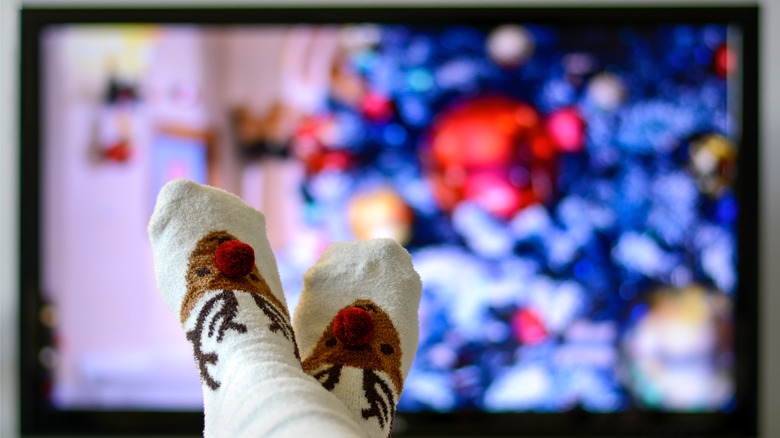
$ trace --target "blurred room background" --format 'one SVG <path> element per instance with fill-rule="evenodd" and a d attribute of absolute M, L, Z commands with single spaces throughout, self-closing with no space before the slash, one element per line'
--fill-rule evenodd
<path fill-rule="evenodd" d="M 40 314 L 62 338 L 39 358 L 52 368 L 51 400 L 60 407 L 199 409 L 202 397 L 190 349 L 155 290 L 145 226 L 160 186 L 178 176 L 225 188 L 266 213 L 270 236 L 291 310 L 297 302 L 302 276 L 330 242 L 390 236 L 408 247 L 428 289 L 421 308 L 422 343 L 400 409 L 450 411 L 473 406 L 496 412 L 514 410 L 557 411 L 575 403 L 595 412 L 618 412 L 630 403 L 676 411 L 726 410 L 733 395 L 728 334 L 736 280 L 733 270 L 736 203 L 729 194 L 733 125 L 726 100 L 729 28 L 667 29 L 675 44 L 691 46 L 702 60 L 696 79 L 712 86 L 690 97 L 672 92 L 650 102 L 633 89 L 641 74 L 631 71 L 595 73 L 608 50 L 563 58 L 557 46 L 543 44 L 545 32 L 566 40 L 566 30 L 510 26 L 459 37 L 433 32 L 425 42 L 412 31 L 370 26 L 213 27 L 136 25 L 74 26 L 51 28 L 42 47 L 45 125 L 43 138 L 42 291 L 51 307 Z M 778 273 L 773 262 L 780 254 L 780 199 L 779 162 L 780 108 L 780 61 L 779 1 L 767 0 L 761 4 L 761 247 L 759 375 L 760 437 L 780 437 L 780 379 L 771 372 L 780 360 Z M 16 436 L 18 385 L 17 335 L 18 207 L 18 76 L 18 1 L 2 4 L 2 184 L 2 286 L 2 371 L 0 436 Z M 505 70 L 485 65 L 521 65 L 533 54 L 556 60 L 561 81 L 545 80 L 535 92 L 446 100 L 447 92 L 467 96 L 480 81 L 506 81 Z M 645 137 L 660 135 L 631 124 L 632 113 L 636 120 L 651 118 L 685 145 L 685 156 L 672 155 L 664 138 L 654 137 L 655 153 L 670 155 L 668 168 L 648 167 L 639 159 L 622 175 L 606 177 L 610 163 L 641 155 Z M 488 44 L 488 60 L 465 58 L 448 64 L 436 55 L 452 44 Z M 637 150 L 590 150 L 591 161 L 583 159 L 586 121 L 591 135 L 614 136 Z M 631 189 L 649 204 L 648 233 L 633 232 Z M 528 154 L 507 159 L 507 143 L 527 136 Z M 622 106 L 624 130 L 612 133 L 606 114 Z M 638 46 L 662 35 L 622 35 L 624 44 Z M 678 109 L 675 99 L 700 105 L 697 119 Z M 468 289 L 489 283 L 490 293 L 467 300 Z M 702 258 L 688 265 L 675 258 L 676 251 Z M 696 363 L 698 355 L 719 358 L 717 367 Z M 529 354 L 517 362 L 505 357 L 523 346 Z M 679 334 L 682 325 L 685 339 L 653 335 L 666 329 Z M 100 6 L 146 6 L 144 2 L 104 2 Z M 64 6 L 78 3 L 29 1 L 21 4 Z M 85 261 L 101 275 L 81 276 Z M 674 210 L 676 222 L 651 218 Z M 621 284 L 619 298 L 606 298 L 606 291 Z M 596 235 L 612 236 L 609 245 L 600 248 Z M 584 92 L 575 96 L 569 84 L 579 81 Z M 517 384 L 529 389 L 521 395 L 507 389 Z M 473 154 L 469 141 L 488 146 Z M 559 164 L 573 176 L 559 180 Z M 694 211 L 702 202 L 709 206 L 707 215 Z M 593 255 L 584 262 L 575 256 L 578 251 Z M 586 187 L 600 193 L 594 198 L 583 195 Z M 67 199 L 78 199 L 79 206 L 62 204 Z M 517 50 L 502 49 L 508 39 Z M 698 236 L 692 244 L 681 233 Z M 129 256 L 138 263 L 120 265 Z"/>

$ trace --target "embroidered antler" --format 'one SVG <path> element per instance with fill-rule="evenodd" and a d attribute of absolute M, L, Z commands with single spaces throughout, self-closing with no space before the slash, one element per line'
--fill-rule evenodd
<path fill-rule="evenodd" d="M 292 342 L 296 358 L 300 360 L 299 350 L 295 339 L 293 329 L 285 315 L 274 305 L 261 295 L 253 294 L 252 297 L 257 305 L 261 310 L 271 321 L 269 328 L 271 331 L 275 333 L 281 330 L 282 334 L 289 340 Z"/>
<path fill-rule="evenodd" d="M 374 370 L 368 369 L 363 369 L 363 388 L 366 399 L 369 402 L 370 408 L 362 410 L 362 418 L 367 419 L 372 417 L 376 417 L 380 424 L 380 428 L 384 428 L 387 423 L 391 424 L 395 415 L 395 403 L 391 389 Z"/>
<path fill-rule="evenodd" d="M 226 332 L 231 329 L 241 333 L 246 333 L 247 329 L 245 325 L 235 322 L 238 306 L 238 302 L 233 291 L 225 290 L 206 302 L 198 315 L 195 327 L 186 333 L 186 337 L 192 343 L 194 355 L 197 362 L 202 380 L 213 390 L 219 389 L 221 383 L 209 374 L 207 364 L 217 364 L 218 356 L 215 352 L 205 353 L 202 349 L 202 337 L 206 321 L 213 308 L 221 303 L 221 307 L 214 316 L 209 325 L 208 337 L 212 337 L 217 328 L 217 342 L 221 342 Z M 219 320 L 221 322 L 218 328 L 216 327 Z"/>
<path fill-rule="evenodd" d="M 321 371 L 320 371 L 312 376 L 319 381 L 326 390 L 332 391 L 338 383 L 340 379 L 341 373 L 343 366 L 341 365 L 332 365 Z"/>

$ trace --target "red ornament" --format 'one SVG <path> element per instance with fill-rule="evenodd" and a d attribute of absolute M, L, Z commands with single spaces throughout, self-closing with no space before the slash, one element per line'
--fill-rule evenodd
<path fill-rule="evenodd" d="M 352 164 L 353 160 L 349 153 L 343 150 L 327 151 L 320 150 L 311 154 L 305 160 L 304 159 L 307 171 L 311 174 L 315 174 L 324 171 L 343 171 L 349 168 Z"/>
<path fill-rule="evenodd" d="M 534 345 L 544 341 L 547 336 L 547 332 L 541 319 L 534 310 L 525 308 L 518 311 L 514 314 L 511 324 L 514 335 L 521 343 L 528 345 Z"/>
<path fill-rule="evenodd" d="M 373 320 L 371 316 L 366 310 L 356 307 L 352 307 L 340 310 L 334 320 L 334 325 L 333 330 L 336 337 L 341 343 L 348 347 L 360 347 L 366 345 L 373 337 L 375 328 Z"/>
<path fill-rule="evenodd" d="M 236 278 L 245 276 L 250 273 L 254 266 L 255 260 L 254 252 L 251 246 L 237 240 L 232 240 L 220 244 L 216 250 L 215 255 L 215 263 L 218 269 L 224 274 L 229 277 Z"/>
<path fill-rule="evenodd" d="M 521 209 L 535 202 L 546 202 L 551 197 L 556 155 L 562 150 L 537 111 L 533 106 L 504 97 L 481 97 L 458 105 L 442 113 L 434 122 L 429 139 L 429 154 L 426 161 L 427 179 L 441 209 L 450 213 L 461 201 L 468 200 L 481 206 L 484 210 L 501 219 L 509 219 Z M 579 138 L 573 143 L 581 143 L 584 127 L 581 119 L 577 118 Z"/>
<path fill-rule="evenodd" d="M 578 112 L 572 108 L 565 108 L 554 113 L 547 119 L 547 127 L 551 138 L 557 145 L 560 150 L 567 152 L 576 152 L 581 151 L 584 145 L 584 140 L 585 126 L 583 121 Z"/>
<path fill-rule="evenodd" d="M 360 103 L 361 112 L 368 118 L 373 121 L 387 121 L 392 118 L 393 104 L 389 98 L 376 92 L 367 92 Z"/>
<path fill-rule="evenodd" d="M 316 116 L 305 119 L 300 125 L 294 137 L 293 146 L 293 152 L 304 164 L 308 175 L 316 174 L 325 171 L 332 171 L 341 172 L 351 167 L 354 161 L 352 155 L 345 150 L 337 148 L 340 142 L 337 123 L 329 116 Z"/>
<path fill-rule="evenodd" d="M 107 148 L 104 152 L 105 158 L 111 161 L 121 162 L 125 162 L 130 158 L 131 154 L 131 148 L 127 141 L 120 141 Z"/>
<path fill-rule="evenodd" d="M 517 187 L 511 184 L 508 178 L 498 173 L 492 172 L 484 172 L 471 175 L 466 183 L 465 190 L 465 197 L 473 201 L 494 215 L 504 219 L 510 218 L 513 213 L 517 211 L 522 207 L 521 198 L 521 194 Z"/>
<path fill-rule="evenodd" d="M 445 167 L 469 167 L 499 165 L 507 161 L 512 154 L 513 138 L 527 121 L 519 117 L 529 117 L 526 106 L 505 98 L 484 98 L 472 101 L 447 112 L 438 119 L 433 131 L 432 151 L 436 159 Z"/>
<path fill-rule="evenodd" d="M 327 118 L 322 116 L 312 116 L 301 121 L 295 135 L 299 140 L 303 139 L 313 141 L 318 141 L 318 133 L 326 122 L 327 124 Z"/>
<path fill-rule="evenodd" d="M 722 77 L 725 77 L 733 71 L 737 63 L 736 53 L 725 44 L 724 44 L 719 47 L 715 53 L 713 61 L 715 70 L 718 75 Z"/>
<path fill-rule="evenodd" d="M 556 144 L 554 142 L 546 132 L 540 131 L 531 138 L 530 144 L 533 155 L 542 159 L 549 160 L 553 159 L 557 152 Z"/>

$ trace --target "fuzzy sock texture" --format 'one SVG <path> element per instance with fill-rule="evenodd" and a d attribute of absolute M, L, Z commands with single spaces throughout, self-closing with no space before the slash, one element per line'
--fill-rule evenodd
<path fill-rule="evenodd" d="M 416 352 L 418 341 L 418 310 L 421 294 L 421 282 L 418 274 L 414 271 L 410 255 L 401 245 L 390 239 L 376 239 L 364 241 L 337 243 L 328 247 L 315 266 L 306 273 L 301 298 L 294 316 L 293 325 L 300 349 L 304 370 L 319 380 L 323 386 L 341 399 L 367 434 L 372 437 L 386 437 L 390 435 L 396 405 Z M 370 315 L 370 322 L 366 319 L 365 314 Z"/>
<path fill-rule="evenodd" d="M 155 272 L 158 288 L 167 306 L 182 324 L 200 372 L 204 395 L 205 437 L 278 437 L 321 436 L 343 437 L 362 436 L 362 432 L 343 405 L 302 370 L 275 260 L 266 236 L 264 216 L 232 194 L 186 180 L 173 180 L 161 190 L 148 229 L 154 255 Z"/>

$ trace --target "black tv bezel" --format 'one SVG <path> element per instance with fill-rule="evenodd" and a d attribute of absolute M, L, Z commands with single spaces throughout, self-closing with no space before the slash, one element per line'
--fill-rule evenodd
<path fill-rule="evenodd" d="M 635 7 L 630 6 L 549 8 L 545 7 L 344 7 L 180 8 L 173 6 L 134 8 L 40 8 L 26 7 L 21 10 L 20 116 L 20 284 L 20 392 L 21 430 L 23 434 L 70 435 L 169 435 L 202 434 L 202 414 L 197 412 L 111 411 L 58 410 L 52 407 L 44 394 L 48 372 L 38 360 L 38 350 L 52 342 L 49 330 L 39 320 L 39 311 L 45 305 L 40 290 L 41 237 L 40 233 L 41 167 L 41 37 L 45 27 L 61 24 L 149 23 L 215 25 L 238 24 L 323 23 L 376 22 L 431 25 L 453 23 L 488 25 L 510 22 L 530 22 L 563 25 L 601 24 L 650 26 L 665 23 L 726 23 L 739 25 L 742 30 L 742 128 L 736 190 L 740 205 L 738 224 L 738 271 L 740 280 L 736 303 L 737 405 L 733 411 L 726 413 L 681 414 L 639 410 L 619 413 L 595 414 L 580 410 L 563 413 L 531 413 L 493 414 L 481 412 L 435 413 L 398 413 L 397 424 L 403 435 L 486 436 L 490 435 L 561 436 L 663 436 L 756 437 L 758 426 L 758 276 L 759 272 L 758 77 L 758 34 L 759 8 L 755 5 L 708 7 L 693 6 Z"/>

